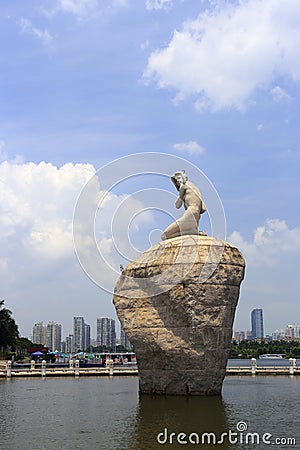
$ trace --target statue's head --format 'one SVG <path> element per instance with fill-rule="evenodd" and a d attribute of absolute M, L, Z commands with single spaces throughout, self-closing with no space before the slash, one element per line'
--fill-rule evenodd
<path fill-rule="evenodd" d="M 178 191 L 181 185 L 186 183 L 188 179 L 187 175 L 185 174 L 185 170 L 180 171 L 176 172 L 171 176 L 171 179 L 175 186 Z"/>

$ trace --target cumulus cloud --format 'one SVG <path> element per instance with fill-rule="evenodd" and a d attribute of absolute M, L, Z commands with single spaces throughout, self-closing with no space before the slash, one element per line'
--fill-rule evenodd
<path fill-rule="evenodd" d="M 180 152 L 188 153 L 190 155 L 198 155 L 203 153 L 204 152 L 204 148 L 195 141 L 187 141 L 189 142 L 185 142 L 174 144 L 173 147 L 174 149 Z"/>
<path fill-rule="evenodd" d="M 179 99 L 192 97 L 198 110 L 208 109 L 212 111 L 227 109 L 244 109 L 258 89 L 272 89 L 275 83 L 273 95 L 283 97 L 283 92 L 276 88 L 276 76 L 286 76 L 296 81 L 300 80 L 300 61 L 298 55 L 300 43 L 300 30 L 298 26 L 300 19 L 300 4 L 298 0 L 242 0 L 233 3 L 225 2 L 213 2 L 210 9 L 202 13 L 194 20 L 185 22 L 179 30 L 175 30 L 172 38 L 166 47 L 155 51 L 150 56 L 143 76 L 146 82 L 154 81 L 159 88 L 175 90 Z"/>
<path fill-rule="evenodd" d="M 119 264 L 124 262 L 123 255 L 129 256 L 130 250 L 135 258 L 137 252 L 131 248 L 130 236 L 136 236 L 140 223 L 151 223 L 151 212 L 139 215 L 143 208 L 142 202 L 125 193 L 115 193 L 104 190 L 92 164 L 68 163 L 60 167 L 45 162 L 16 164 L 11 161 L 2 161 L 0 165 L 0 279 L 3 298 L 7 299 L 16 316 L 22 319 L 22 332 L 27 334 L 34 322 L 40 320 L 54 320 L 71 324 L 72 315 L 84 315 L 89 322 L 88 317 L 95 317 L 95 311 L 114 316 L 111 300 L 98 287 L 96 292 L 93 284 L 89 281 L 80 267 L 74 250 L 73 213 L 83 187 L 88 183 L 88 190 L 80 211 L 79 230 L 77 234 L 76 249 L 82 251 L 87 262 L 84 268 L 91 278 L 105 282 L 105 286 L 113 290 L 114 284 L 119 275 Z M 87 297 L 87 292 L 92 292 L 92 297 L 96 298 L 100 305 L 95 305 L 95 300 L 81 301 Z M 24 309 L 30 312 L 27 318 Z M 134 216 L 133 226 L 129 225 Z M 106 299 L 101 305 L 101 298 Z"/>
<path fill-rule="evenodd" d="M 0 199 L 0 240 L 4 240 L 9 237 L 16 237 L 22 243 L 22 248 L 48 263 L 73 255 L 73 243 L 72 226 L 74 208 L 81 189 L 90 181 L 88 190 L 80 212 L 82 219 L 80 223 L 84 247 L 89 247 L 87 239 L 91 224 L 97 223 L 96 229 L 91 236 L 96 236 L 97 243 L 107 254 L 110 247 L 108 243 L 113 231 L 114 239 L 120 239 L 127 234 L 127 227 L 132 217 L 143 208 L 141 202 L 125 194 L 118 195 L 101 189 L 95 169 L 91 164 L 78 164 L 68 163 L 59 168 L 50 163 L 42 162 L 38 164 L 30 163 L 16 165 L 8 161 L 0 163 L 0 180 L 1 184 Z M 149 214 L 139 218 L 139 224 L 143 221 L 149 221 Z M 119 207 L 118 220 L 113 219 Z"/>
<path fill-rule="evenodd" d="M 94 169 L 91 165 L 83 164 L 67 164 L 60 168 L 48 163 L 42 162 L 38 164 L 30 163 L 17 165 L 5 160 L 0 166 L 1 189 L 0 194 L 0 239 L 15 235 L 22 242 L 22 247 L 51 259 L 56 259 L 73 251 L 72 244 L 72 216 L 75 200 L 82 186 L 94 173 Z"/>
<path fill-rule="evenodd" d="M 228 241 L 231 242 L 239 248 L 244 254 L 249 265 L 251 266 L 260 267 L 265 265 L 269 266 L 273 266 L 278 264 L 283 255 L 292 253 L 296 253 L 300 251 L 300 227 L 293 228 L 289 228 L 285 220 L 275 219 L 267 219 L 263 225 L 258 227 L 254 231 L 253 240 L 250 242 L 246 241 L 239 231 L 235 231 L 229 236 Z"/>
<path fill-rule="evenodd" d="M 29 20 L 25 18 L 21 18 L 19 22 L 19 26 L 20 26 L 22 32 L 31 35 L 40 40 L 43 44 L 48 45 L 50 45 L 53 41 L 53 37 L 47 29 L 42 30 L 34 26 L 33 25 L 30 20 Z"/>
<path fill-rule="evenodd" d="M 300 282 L 298 274 L 298 265 L 300 246 L 300 227 L 290 227 L 286 221 L 281 219 L 267 219 L 263 224 L 255 229 L 251 239 L 246 239 L 240 232 L 235 231 L 228 237 L 228 241 L 240 249 L 246 261 L 246 275 L 242 285 L 240 304 L 245 306 L 238 310 L 236 328 L 244 329 L 248 327 L 250 312 L 252 308 L 263 307 L 265 314 L 265 323 L 268 334 L 276 328 L 281 328 L 299 314 L 299 307 L 298 294 L 300 287 Z"/>
<path fill-rule="evenodd" d="M 165 9 L 170 6 L 172 5 L 172 0 L 146 0 L 146 9 L 149 10 L 154 10 Z"/>

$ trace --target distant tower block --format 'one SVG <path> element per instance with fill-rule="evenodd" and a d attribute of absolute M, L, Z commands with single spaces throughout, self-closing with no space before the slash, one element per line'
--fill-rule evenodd
<path fill-rule="evenodd" d="M 251 330 L 252 328 L 251 335 L 252 339 L 263 339 L 264 337 L 264 333 L 263 314 L 263 310 L 261 309 L 253 309 L 251 313 Z"/>

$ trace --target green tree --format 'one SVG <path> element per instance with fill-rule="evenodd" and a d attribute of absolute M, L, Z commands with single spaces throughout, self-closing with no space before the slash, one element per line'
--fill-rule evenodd
<path fill-rule="evenodd" d="M 253 357 L 257 358 L 263 354 L 281 354 L 288 358 L 292 357 L 299 358 L 300 356 L 300 342 L 296 339 L 292 340 L 270 341 L 271 342 L 264 341 L 262 342 L 250 340 L 246 340 L 239 342 L 233 341 L 231 346 L 230 357 L 233 358 L 244 358 L 248 359 Z"/>
<path fill-rule="evenodd" d="M 16 346 L 16 350 L 18 354 L 18 355 L 23 356 L 27 355 L 27 349 L 34 346 L 34 342 L 33 344 L 32 341 L 25 337 L 19 337 L 17 340 Z"/>
<path fill-rule="evenodd" d="M 8 347 L 15 347 L 16 345 L 19 334 L 18 327 L 15 321 L 12 317 L 12 312 L 8 309 L 4 307 L 4 300 L 0 300 L 0 350 L 2 354 L 6 351 Z"/>

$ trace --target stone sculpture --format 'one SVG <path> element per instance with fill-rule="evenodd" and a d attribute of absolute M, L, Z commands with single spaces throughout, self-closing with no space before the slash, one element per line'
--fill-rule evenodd
<path fill-rule="evenodd" d="M 234 316 L 239 296 L 240 284 L 244 277 L 245 261 L 237 248 L 221 240 L 198 234 L 197 226 L 200 216 L 205 210 L 200 191 L 189 182 L 183 172 L 177 172 L 171 177 L 179 192 L 177 207 L 184 203 L 186 209 L 179 226 L 175 223 L 165 230 L 165 240 L 150 248 L 124 269 L 115 287 L 114 302 L 118 316 L 124 329 L 136 352 L 139 370 L 139 385 L 140 393 L 151 394 L 183 395 L 220 395 L 230 349 Z M 177 233 L 183 234 L 175 237 Z"/>
<path fill-rule="evenodd" d="M 202 199 L 202 195 L 200 191 L 188 178 L 184 170 L 173 173 L 171 179 L 179 193 L 175 205 L 177 209 L 181 208 L 182 204 L 184 205 L 185 211 L 182 217 L 171 224 L 165 229 L 162 235 L 162 240 L 168 239 L 182 235 L 199 235 L 198 228 L 200 217 L 206 210 L 206 208 Z"/>

